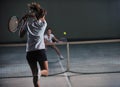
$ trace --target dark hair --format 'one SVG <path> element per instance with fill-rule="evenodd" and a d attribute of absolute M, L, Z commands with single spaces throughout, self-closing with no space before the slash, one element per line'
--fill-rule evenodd
<path fill-rule="evenodd" d="M 39 19 L 46 15 L 46 11 L 47 10 L 43 9 L 40 8 L 35 14 L 36 18 Z"/>
<path fill-rule="evenodd" d="M 30 3 L 32 4 L 28 4 L 29 12 L 32 13 L 36 12 L 37 11 L 41 8 L 40 4 L 35 2 Z"/>
<path fill-rule="evenodd" d="M 45 13 L 47 13 L 45 9 L 42 9 L 39 3 L 30 3 L 32 4 L 28 4 L 28 5 L 30 12 L 30 13 L 34 14 L 37 19 L 37 20 L 41 18 L 45 15 L 47 14 Z"/>
<path fill-rule="evenodd" d="M 46 29 L 49 30 L 49 29 L 52 30 L 52 29 L 53 28 L 49 27 Z"/>

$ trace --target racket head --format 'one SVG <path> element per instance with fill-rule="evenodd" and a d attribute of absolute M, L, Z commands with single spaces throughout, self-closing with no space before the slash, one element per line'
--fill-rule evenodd
<path fill-rule="evenodd" d="M 17 30 L 17 26 L 18 28 L 19 21 L 17 16 L 11 16 L 8 22 L 8 30 L 11 32 L 16 32 Z"/>

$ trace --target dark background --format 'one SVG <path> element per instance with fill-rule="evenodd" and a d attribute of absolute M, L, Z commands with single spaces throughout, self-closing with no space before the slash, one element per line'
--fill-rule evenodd
<path fill-rule="evenodd" d="M 10 33 L 8 30 L 8 20 L 10 17 L 11 16 L 15 15 L 19 17 L 19 18 L 23 16 L 26 12 L 27 8 L 27 3 L 31 3 L 33 1 L 39 2 L 43 8 L 44 8 L 47 10 L 47 14 L 46 19 L 49 27 L 53 28 L 53 32 L 55 33 L 56 37 L 60 38 L 64 37 L 63 32 L 65 31 L 67 32 L 67 36 L 66 37 L 70 40 L 84 40 L 103 39 L 107 39 L 120 38 L 120 0 L 1 0 L 0 3 L 0 43 L 6 43 L 21 42 L 25 42 L 26 40 L 26 38 L 20 39 L 18 35 L 18 32 L 14 33 Z"/>

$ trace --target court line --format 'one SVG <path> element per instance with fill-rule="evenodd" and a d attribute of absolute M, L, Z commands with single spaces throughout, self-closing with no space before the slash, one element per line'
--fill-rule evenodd
<path fill-rule="evenodd" d="M 66 72 L 64 74 L 64 75 L 68 84 L 68 87 L 72 87 L 71 81 L 70 81 L 69 77 Z M 62 63 L 60 62 L 62 61 L 58 58 L 60 66 L 61 66 L 62 71 L 65 71 L 65 70 Z"/>

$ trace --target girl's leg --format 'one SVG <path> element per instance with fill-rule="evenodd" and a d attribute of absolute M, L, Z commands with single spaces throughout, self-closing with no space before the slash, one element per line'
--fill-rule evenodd
<path fill-rule="evenodd" d="M 48 61 L 42 61 L 44 62 L 40 62 L 41 71 L 41 75 L 44 76 L 48 76 Z"/>
<path fill-rule="evenodd" d="M 60 57 L 61 54 L 60 51 L 54 44 L 52 47 Z"/>
<path fill-rule="evenodd" d="M 61 59 L 63 59 L 64 58 L 60 52 L 60 50 L 56 47 L 58 46 L 54 45 L 52 47 L 56 52 Z"/>
<path fill-rule="evenodd" d="M 38 76 L 38 72 L 37 61 L 36 62 L 35 58 L 33 58 L 28 55 L 27 56 L 27 60 L 29 65 L 32 72 L 33 77 L 33 81 L 34 87 L 40 87 Z"/>
<path fill-rule="evenodd" d="M 44 76 L 48 76 L 48 64 L 46 52 L 45 50 L 41 50 L 40 53 L 41 58 L 38 58 L 38 60 L 41 70 L 41 75 Z"/>

